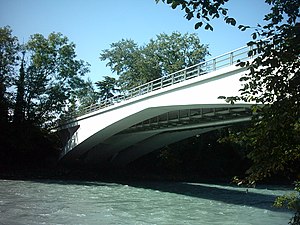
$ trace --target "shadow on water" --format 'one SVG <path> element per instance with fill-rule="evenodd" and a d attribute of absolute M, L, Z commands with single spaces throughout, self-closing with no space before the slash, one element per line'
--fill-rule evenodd
<path fill-rule="evenodd" d="M 276 195 L 267 194 L 263 193 L 259 193 L 252 188 L 242 188 L 229 186 L 224 184 L 222 185 L 205 184 L 197 183 L 187 183 L 181 182 L 183 183 L 133 183 L 127 184 L 134 187 L 141 188 L 150 189 L 163 192 L 172 193 L 198 198 L 205 199 L 222 202 L 227 204 L 231 204 L 243 206 L 247 206 L 264 209 L 275 211 L 287 211 L 285 210 L 276 208 L 272 206 L 276 197 Z M 267 189 L 270 190 L 271 187 Z"/>
<path fill-rule="evenodd" d="M 178 183 L 177 182 L 173 183 L 156 183 L 150 182 L 140 183 L 139 182 L 127 184 L 133 187 L 140 188 L 150 189 L 158 191 L 178 194 L 198 198 L 205 199 L 222 202 L 227 204 L 231 204 L 243 206 L 247 206 L 281 212 L 284 212 L 288 210 L 276 208 L 272 206 L 274 201 L 277 196 L 269 194 L 259 193 L 252 188 L 249 189 L 245 188 L 241 188 L 233 187 L 226 185 L 223 186 L 219 185 L 195 183 L 186 183 L 182 182 Z"/>
<path fill-rule="evenodd" d="M 226 204 L 230 204 L 244 206 L 252 207 L 274 211 L 283 212 L 287 212 L 287 210 L 273 207 L 274 200 L 278 196 L 264 193 L 257 193 L 262 191 L 262 189 L 268 189 L 268 191 L 277 190 L 282 190 L 282 188 L 275 188 L 272 186 L 263 186 L 257 189 L 255 188 L 246 188 L 231 186 L 227 184 L 220 185 L 210 184 L 196 183 L 174 182 L 165 182 L 133 181 L 129 182 L 119 181 L 110 182 L 92 181 L 76 181 L 44 180 L 34 180 L 33 182 L 39 183 L 52 184 L 66 185 L 95 186 L 114 186 L 127 185 L 131 187 L 137 188 L 141 188 L 149 190 L 153 190 L 161 192 L 170 193 L 203 199 L 222 202 Z M 284 188 L 285 191 L 290 189 Z"/>

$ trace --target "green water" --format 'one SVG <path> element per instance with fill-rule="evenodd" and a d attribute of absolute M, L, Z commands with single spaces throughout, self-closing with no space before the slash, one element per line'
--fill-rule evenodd
<path fill-rule="evenodd" d="M 0 180 L 0 224 L 84 224 L 190 224 L 251 225 L 283 225 L 288 223 L 292 213 L 287 211 L 274 208 L 271 205 L 276 196 L 289 192 L 290 189 L 283 187 L 267 186 L 249 189 L 230 186 L 188 183 L 160 182 L 146 182 L 124 184 L 93 182 L 37 181 L 20 181 Z"/>

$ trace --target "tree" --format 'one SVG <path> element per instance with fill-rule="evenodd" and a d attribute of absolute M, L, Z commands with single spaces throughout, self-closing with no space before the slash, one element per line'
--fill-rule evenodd
<path fill-rule="evenodd" d="M 100 55 L 100 60 L 107 60 L 109 61 L 106 65 L 110 67 L 113 73 L 115 73 L 120 76 L 120 82 L 122 89 L 130 89 L 139 79 L 139 73 L 137 72 L 138 68 L 137 69 L 136 64 L 141 57 L 140 49 L 136 43 L 132 40 L 128 40 L 122 39 L 121 41 L 111 44 L 111 49 L 107 49 L 102 51 Z"/>
<path fill-rule="evenodd" d="M 83 82 L 78 89 L 74 90 L 74 92 L 68 101 L 67 109 L 67 113 L 66 113 L 61 116 L 61 120 L 65 120 L 79 113 L 85 109 L 87 107 L 96 103 L 98 103 L 97 102 L 99 98 L 99 94 L 95 89 L 92 81 L 88 78 L 88 80 Z"/>
<path fill-rule="evenodd" d="M 14 115 L 13 122 L 17 124 L 21 123 L 23 122 L 25 118 L 25 114 L 24 110 L 25 110 L 24 91 L 25 86 L 24 85 L 25 77 L 24 64 L 24 60 L 25 52 L 23 52 L 23 56 L 19 73 L 19 79 L 18 79 L 16 84 L 17 88 L 17 92 L 16 101 L 14 109 Z"/>
<path fill-rule="evenodd" d="M 170 36 L 164 33 L 157 35 L 156 39 L 151 39 L 150 44 L 145 47 L 148 48 L 152 45 L 154 46 L 153 58 L 156 59 L 161 69 L 163 76 L 177 71 L 184 68 L 195 64 L 204 61 L 205 57 L 209 54 L 207 45 L 201 44 L 199 37 L 195 34 L 187 34 L 189 33 L 182 34 L 178 32 L 173 32 Z"/>
<path fill-rule="evenodd" d="M 268 24 L 262 27 L 259 24 L 252 36 L 254 40 L 248 43 L 248 45 L 255 45 L 257 48 L 249 52 L 250 55 L 260 53 L 252 62 L 240 63 L 241 66 L 248 66 L 249 72 L 240 79 L 245 84 L 241 90 L 241 96 L 236 96 L 227 98 L 228 101 L 239 99 L 250 102 L 254 101 L 265 105 L 261 108 L 256 107 L 260 112 L 259 117 L 254 117 L 253 126 L 244 132 L 243 138 L 254 150 L 248 154 L 254 163 L 249 179 L 253 181 L 259 180 L 282 171 L 297 173 L 300 175 L 298 166 L 296 166 L 300 161 L 300 140 L 299 127 L 300 121 L 299 117 L 300 107 L 300 62 L 299 58 L 300 52 L 300 24 L 296 22 L 299 15 L 299 9 L 300 5 L 299 1 L 291 1 L 287 2 L 279 1 L 265 1 L 272 5 L 271 12 L 264 17 Z M 285 15 L 287 20 L 283 21 Z M 246 26 L 240 26 L 241 29 Z"/>
<path fill-rule="evenodd" d="M 81 60 L 76 60 L 75 48 L 75 44 L 69 42 L 68 38 L 59 33 L 52 33 L 46 38 L 40 34 L 36 34 L 31 37 L 26 46 L 30 61 L 29 60 L 24 84 L 25 86 L 25 100 L 26 104 L 25 111 L 26 120 L 31 122 L 40 126 L 48 126 L 52 124 L 60 117 L 66 113 L 70 113 L 68 109 L 72 99 L 77 99 L 78 90 L 83 89 L 86 85 L 85 81 L 81 78 L 88 72 L 88 64 Z"/>
<path fill-rule="evenodd" d="M 182 69 L 192 64 L 198 63 L 204 60 L 205 56 L 208 55 L 207 45 L 201 44 L 199 37 L 195 34 L 185 34 L 183 35 L 177 32 L 173 32 L 171 35 L 163 34 L 157 35 L 156 39 L 151 39 L 148 44 L 140 47 L 132 40 L 122 40 L 116 43 L 111 44 L 111 49 L 104 50 L 100 55 L 100 60 L 108 60 L 107 66 L 111 67 L 112 72 L 114 72 L 119 76 L 118 83 L 122 90 L 126 90 Z"/>
<path fill-rule="evenodd" d="M 230 138 L 237 142 L 244 142 L 252 148 L 248 156 L 253 161 L 253 165 L 249 171 L 250 175 L 246 178 L 250 182 L 255 182 L 270 176 L 279 172 L 288 174 L 292 174 L 300 176 L 299 168 L 300 162 L 300 118 L 299 114 L 300 110 L 300 78 L 299 74 L 300 62 L 299 58 L 300 52 L 300 32 L 299 15 L 300 4 L 299 0 L 265 0 L 265 2 L 271 6 L 271 11 L 263 19 L 268 23 L 263 26 L 259 25 L 254 29 L 252 35 L 253 40 L 247 44 L 254 46 L 254 50 L 249 52 L 249 56 L 258 54 L 256 58 L 251 62 L 241 62 L 239 66 L 245 66 L 249 69 L 247 74 L 240 79 L 244 85 L 239 96 L 231 96 L 226 98 L 228 102 L 234 102 L 239 99 L 246 101 L 253 101 L 259 104 L 263 104 L 262 107 L 255 106 L 252 110 L 259 111 L 259 116 L 253 117 L 253 125 L 238 135 L 234 134 Z M 226 1 L 219 0 L 213 1 L 198 0 L 194 1 L 176 0 L 166 0 L 167 4 L 171 4 L 174 9 L 180 4 L 185 11 L 187 20 L 196 17 L 207 22 L 212 18 L 219 18 L 220 12 L 225 16 L 224 20 L 231 25 L 235 25 L 236 21 L 232 18 L 226 16 L 227 10 L 221 7 Z M 295 206 L 296 213 L 290 223 L 295 224 L 299 224 L 299 201 L 299 194 L 295 201 Z M 242 31 L 250 29 L 250 26 L 244 25 L 239 25 L 238 28 Z M 200 28 L 204 21 L 196 22 L 195 28 Z M 211 30 L 211 26 L 207 23 L 205 28 Z M 299 185 L 297 189 L 299 193 Z"/>
<path fill-rule="evenodd" d="M 78 90 L 78 94 L 76 94 L 79 100 L 79 106 L 81 107 L 85 107 L 96 103 L 99 97 L 99 93 L 95 90 L 93 83 L 89 78 L 85 83 L 82 88 Z"/>
<path fill-rule="evenodd" d="M 226 99 L 231 102 L 240 99 L 248 102 L 253 101 L 264 104 L 259 117 L 255 117 L 254 127 L 248 133 L 249 137 L 248 141 L 257 149 L 250 153 L 250 157 L 257 162 L 255 163 L 259 168 L 259 172 L 253 173 L 252 179 L 256 180 L 267 176 L 279 170 L 283 170 L 292 162 L 299 160 L 300 156 L 299 149 L 299 136 L 297 130 L 299 126 L 299 88 L 300 80 L 299 76 L 300 34 L 300 24 L 296 22 L 299 17 L 299 11 L 300 3 L 296 0 L 289 1 L 271 0 L 264 1 L 272 6 L 270 14 L 265 15 L 265 20 L 269 23 L 264 26 L 258 25 L 252 34 L 253 40 L 247 44 L 257 46 L 254 50 L 249 52 L 249 55 L 260 54 L 255 58 L 253 62 L 241 62 L 240 65 L 249 67 L 249 73 L 240 79 L 245 83 L 240 96 L 234 96 Z M 226 22 L 235 25 L 234 19 L 226 17 L 227 9 L 220 7 L 228 1 L 215 1 L 213 2 L 200 0 L 196 1 L 171 0 L 165 2 L 175 8 L 180 4 L 185 11 L 187 20 L 196 17 L 207 22 L 211 19 L 218 18 L 222 13 Z M 283 160 L 280 162 L 276 156 L 268 157 L 260 155 L 259 153 L 267 154 L 265 149 L 277 149 Z M 238 28 L 243 31 L 251 27 L 239 24 Z M 273 162 L 268 163 L 261 163 L 267 158 Z M 201 26 L 196 22 L 195 29 Z M 272 140 L 271 143 L 263 140 Z"/>
<path fill-rule="evenodd" d="M 100 99 L 103 100 L 113 97 L 115 92 L 119 92 L 120 91 L 117 87 L 117 80 L 115 78 L 107 76 L 104 76 L 104 80 L 100 81 L 99 81 L 95 83 L 99 90 Z"/>
<path fill-rule="evenodd" d="M 19 46 L 17 37 L 13 36 L 11 28 L 8 26 L 0 28 L 0 122 L 7 122 L 8 118 L 8 114 L 9 102 L 11 102 L 11 97 L 8 92 L 7 93 L 8 88 L 12 86 L 14 78 L 15 68 L 18 62 L 18 56 Z"/>
<path fill-rule="evenodd" d="M 122 90 L 127 90 L 152 80 L 160 77 L 161 73 L 156 61 L 155 62 L 151 56 L 153 55 L 153 51 L 150 45 L 147 49 L 143 47 L 139 47 L 133 40 L 127 40 L 123 39 L 116 43 L 111 43 L 111 49 L 107 49 L 103 51 L 100 55 L 100 60 L 109 60 L 106 66 L 110 66 L 113 73 L 119 74 L 118 85 Z"/>

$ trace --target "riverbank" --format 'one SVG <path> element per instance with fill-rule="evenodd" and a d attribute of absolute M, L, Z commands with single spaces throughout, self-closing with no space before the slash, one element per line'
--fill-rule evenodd
<path fill-rule="evenodd" d="M 54 180 L 75 181 L 73 180 L 82 181 L 113 182 L 121 183 L 132 182 L 185 182 L 198 183 L 236 185 L 233 181 L 232 183 L 233 177 L 220 177 L 204 176 L 200 174 L 168 173 L 155 173 L 139 171 L 132 171 L 134 170 L 124 168 L 120 170 L 103 170 L 73 169 L 67 168 L 59 165 L 44 167 L 45 168 L 37 167 L 6 167 L 0 166 L 0 180 Z M 274 177 L 271 179 L 259 182 L 260 185 L 287 185 L 292 187 L 293 182 L 282 177 Z"/>
<path fill-rule="evenodd" d="M 216 183 L 230 183 L 234 176 L 243 177 L 251 164 L 240 149 L 235 146 L 218 142 L 219 134 L 215 132 L 204 134 L 200 137 L 194 137 L 181 142 L 150 153 L 136 160 L 125 168 L 115 169 L 108 168 L 104 169 L 96 168 L 90 169 L 79 167 L 67 167 L 61 164 L 58 160 L 60 153 L 59 141 L 56 136 L 43 133 L 40 129 L 25 124 L 17 129 L 11 125 L 0 131 L 0 141 L 1 145 L 0 158 L 0 179 L 28 180 L 37 179 L 78 180 L 109 181 L 124 181 L 128 180 L 149 181 L 174 181 Z M 268 183 L 291 183 L 293 182 L 282 178 L 272 178 Z"/>

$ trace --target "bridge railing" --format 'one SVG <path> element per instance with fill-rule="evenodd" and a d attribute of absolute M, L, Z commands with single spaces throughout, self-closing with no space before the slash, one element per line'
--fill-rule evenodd
<path fill-rule="evenodd" d="M 211 59 L 204 61 L 192 66 L 182 69 L 178 71 L 154 80 L 144 84 L 131 89 L 122 94 L 103 100 L 98 103 L 85 107 L 81 111 L 71 115 L 71 117 L 76 117 L 84 115 L 98 110 L 115 104 L 132 98 L 139 96 L 161 89 L 202 75 L 231 65 L 234 65 L 241 61 L 244 61 L 250 58 L 250 56 L 248 56 L 248 52 L 254 48 L 251 46 L 245 46 L 232 51 Z"/>

